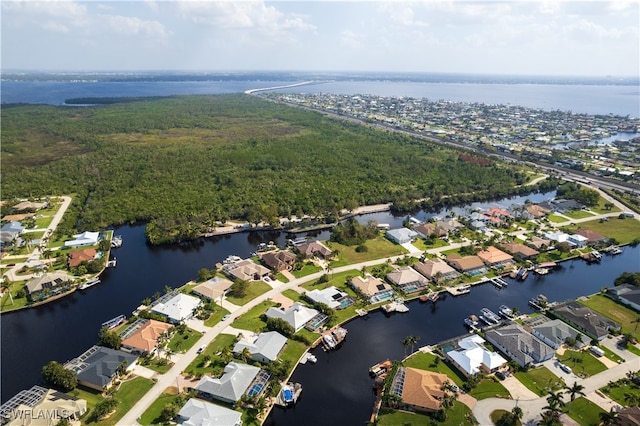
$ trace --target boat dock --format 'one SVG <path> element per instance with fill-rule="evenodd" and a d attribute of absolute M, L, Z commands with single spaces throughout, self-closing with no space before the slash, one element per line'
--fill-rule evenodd
<path fill-rule="evenodd" d="M 404 313 L 409 311 L 409 308 L 403 303 L 405 302 L 400 299 L 395 299 L 390 303 L 382 306 L 381 308 L 387 313 L 397 312 Z"/>
<path fill-rule="evenodd" d="M 470 290 L 471 286 L 467 284 L 463 285 L 462 285 L 455 287 L 447 287 L 446 289 L 451 295 L 456 296 L 457 296 L 470 293 Z"/>
<path fill-rule="evenodd" d="M 306 352 L 301 358 L 299 362 L 299 363 L 304 365 L 305 364 L 308 362 L 312 363 L 316 363 L 317 362 L 317 358 L 312 354 L 310 352 Z"/>
<path fill-rule="evenodd" d="M 126 316 L 124 315 L 120 315 L 118 316 L 113 318 L 101 324 L 102 327 L 107 327 L 110 329 L 112 329 L 117 327 L 126 321 Z"/>
<path fill-rule="evenodd" d="M 118 248 L 122 246 L 122 236 L 118 235 L 114 236 L 113 236 L 111 240 L 111 248 Z"/>
<path fill-rule="evenodd" d="M 281 391 L 278 394 L 275 400 L 275 404 L 283 407 L 287 407 L 297 402 L 301 395 L 302 389 L 302 385 L 299 383 L 292 383 L 291 382 L 284 384 L 283 382 Z"/>
<path fill-rule="evenodd" d="M 535 297 L 529 300 L 529 305 L 538 310 L 543 310 L 548 307 L 548 301 L 547 297 L 542 294 L 540 294 Z"/>
<path fill-rule="evenodd" d="M 102 281 L 97 277 L 93 277 L 95 278 L 90 279 L 84 283 L 79 285 L 77 289 L 84 290 L 95 285 L 100 283 Z"/>
<path fill-rule="evenodd" d="M 368 311 L 366 309 L 358 308 L 360 309 L 356 309 L 355 311 L 360 317 L 364 317 L 364 316 L 368 315 Z"/>
<path fill-rule="evenodd" d="M 439 298 L 439 293 L 437 292 L 432 292 L 426 295 L 421 295 L 419 298 L 420 302 L 425 302 L 430 301 L 435 303 Z"/>
<path fill-rule="evenodd" d="M 508 283 L 500 278 L 499 277 L 495 277 L 490 279 L 491 283 L 495 286 L 499 288 L 502 288 L 508 286 Z"/>
<path fill-rule="evenodd" d="M 384 379 L 388 373 L 390 371 L 393 364 L 392 363 L 389 359 L 386 360 L 380 363 L 376 364 L 369 369 L 369 374 L 373 377 L 380 377 Z"/>
<path fill-rule="evenodd" d="M 106 266 L 107 267 L 116 267 L 117 263 L 117 261 L 115 257 L 111 260 L 107 261 Z"/>
<path fill-rule="evenodd" d="M 322 333 L 320 340 L 325 350 L 332 350 L 337 348 L 346 338 L 347 330 L 339 326 L 333 328 Z"/>

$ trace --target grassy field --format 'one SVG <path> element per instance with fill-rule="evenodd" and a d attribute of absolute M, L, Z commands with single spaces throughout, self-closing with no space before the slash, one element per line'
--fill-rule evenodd
<path fill-rule="evenodd" d="M 143 366 L 159 373 L 162 374 L 166 373 L 174 364 L 169 362 L 164 358 L 159 358 L 155 357 L 149 361 L 147 361 L 143 358 L 139 358 L 138 363 Z"/>
<path fill-rule="evenodd" d="M 291 273 L 297 278 L 299 278 L 310 275 L 317 272 L 321 271 L 321 268 L 311 262 L 306 262 L 301 270 L 292 270 Z"/>
<path fill-rule="evenodd" d="M 568 410 L 567 415 L 578 423 L 583 426 L 599 425 L 599 414 L 605 411 L 594 403 L 582 397 L 576 399 L 572 402 L 568 402 L 567 405 Z"/>
<path fill-rule="evenodd" d="M 628 397 L 632 396 L 640 400 L 640 388 L 628 379 L 625 377 L 600 389 L 603 392 L 612 399 L 621 405 L 626 406 L 630 405 Z"/>
<path fill-rule="evenodd" d="M 541 396 L 544 396 L 548 394 L 548 390 L 554 391 L 554 392 L 564 387 L 563 381 L 545 367 L 540 367 L 538 368 L 532 369 L 526 372 L 519 371 L 515 373 L 515 377 L 524 385 L 533 392 Z"/>
<path fill-rule="evenodd" d="M 466 405 L 456 401 L 452 409 L 447 411 L 447 419 L 443 422 L 438 422 L 430 416 L 424 414 L 393 410 L 382 409 L 378 418 L 378 425 L 386 426 L 421 425 L 429 425 L 436 424 L 461 426 L 466 425 L 475 425 L 471 411 Z"/>
<path fill-rule="evenodd" d="M 479 400 L 488 398 L 499 397 L 504 397 L 508 398 L 511 396 L 509 392 L 501 383 L 490 378 L 485 378 L 468 394 Z"/>
<path fill-rule="evenodd" d="M 180 398 L 176 387 L 170 387 L 165 390 L 147 409 L 138 420 L 141 425 L 146 426 L 156 425 L 162 423 L 161 414 L 164 407 L 169 404 L 174 403 Z"/>
<path fill-rule="evenodd" d="M 441 373 L 447 375 L 456 385 L 461 386 L 466 379 L 451 365 L 441 360 L 436 362 L 436 356 L 430 353 L 416 352 L 413 355 L 404 361 L 404 366 Z"/>
<path fill-rule="evenodd" d="M 640 336 L 640 331 L 637 329 L 640 328 L 640 324 L 632 322 L 640 318 L 640 314 L 622 305 L 617 303 L 605 296 L 598 294 L 590 296 L 587 300 L 579 300 L 580 303 L 590 308 L 606 317 L 611 319 L 621 324 L 623 333 L 628 332 Z"/>
<path fill-rule="evenodd" d="M 246 293 L 244 297 L 240 298 L 229 296 L 226 297 L 229 302 L 235 305 L 241 306 L 272 289 L 272 287 L 262 281 L 255 282 L 251 282 L 247 289 Z"/>
<path fill-rule="evenodd" d="M 580 219 L 592 217 L 594 216 L 594 214 L 590 212 L 582 210 L 573 210 L 575 211 L 570 211 L 562 214 L 573 219 Z"/>
<path fill-rule="evenodd" d="M 284 291 L 283 290 L 282 295 L 294 301 L 295 302 L 302 301 L 302 294 L 292 289 L 288 289 Z"/>
<path fill-rule="evenodd" d="M 98 422 L 89 422 L 86 424 L 93 424 L 103 426 L 111 426 L 116 424 L 135 404 L 144 394 L 149 391 L 154 384 L 152 380 L 141 377 L 136 377 L 134 379 L 124 382 L 114 396 L 119 402 L 115 413 L 108 417 L 108 418 Z"/>
<path fill-rule="evenodd" d="M 596 220 L 580 223 L 569 227 L 569 229 L 574 231 L 578 229 L 588 229 L 607 237 L 615 239 L 620 244 L 628 244 L 640 235 L 640 221 L 627 218 L 628 219 L 611 218 L 607 221 L 603 222 Z"/>
<path fill-rule="evenodd" d="M 434 238 L 433 244 L 428 244 L 430 245 L 425 244 L 425 240 L 421 238 L 418 238 L 411 244 L 415 247 L 422 251 L 424 251 L 428 249 L 438 248 L 439 247 L 443 247 L 450 244 L 439 238 L 435 239 Z"/>
<path fill-rule="evenodd" d="M 567 350 L 562 355 L 557 357 L 560 361 L 570 367 L 574 373 L 584 374 L 585 377 L 592 376 L 607 369 L 605 365 L 602 363 L 588 351 L 577 351 Z"/>
<path fill-rule="evenodd" d="M 169 343 L 169 348 L 174 352 L 184 353 L 189 349 L 202 337 L 202 333 L 191 329 L 187 329 L 182 335 L 176 332 Z"/>
<path fill-rule="evenodd" d="M 333 268 L 366 261 L 401 255 L 407 253 L 406 249 L 399 245 L 393 243 L 385 238 L 381 236 L 375 239 L 367 240 L 365 244 L 367 251 L 361 252 L 356 252 L 356 246 L 347 246 L 333 242 L 327 242 L 326 244 L 331 250 L 339 252 L 338 260 L 333 261 L 329 264 Z"/>
<path fill-rule="evenodd" d="M 296 364 L 304 352 L 306 351 L 307 347 L 303 342 L 295 341 L 297 340 L 288 339 L 285 347 L 279 358 L 280 360 L 285 361 L 290 361 L 292 370 L 296 365 Z"/>
<path fill-rule="evenodd" d="M 556 214 L 552 213 L 548 215 L 548 218 L 550 222 L 557 223 L 567 222 L 567 220 L 564 216 L 560 216 Z"/>
<path fill-rule="evenodd" d="M 219 334 L 206 349 L 193 360 L 185 370 L 185 373 L 190 375 L 197 376 L 203 375 L 205 373 L 212 373 L 217 368 L 221 370 L 225 364 L 219 354 L 219 353 L 223 348 L 232 346 L 236 340 L 236 336 L 227 334 Z M 209 356 L 211 360 L 210 364 L 205 367 L 204 359 L 206 354 Z"/>
<path fill-rule="evenodd" d="M 593 206 L 589 209 L 600 214 L 604 214 L 614 212 L 618 212 L 622 211 L 618 207 L 614 205 L 610 210 L 608 210 L 604 207 L 607 202 L 608 204 L 608 201 L 601 196 L 600 197 L 597 206 Z"/>
<path fill-rule="evenodd" d="M 218 323 L 222 318 L 224 316 L 230 314 L 230 312 L 224 308 L 219 306 L 216 306 L 216 310 L 215 311 L 208 319 L 204 321 L 204 325 L 208 327 L 211 327 Z"/>
<path fill-rule="evenodd" d="M 264 314 L 269 307 L 277 306 L 274 302 L 268 301 L 264 301 L 236 319 L 232 324 L 233 327 L 253 331 L 261 331 L 266 325 L 266 323 L 260 319 L 260 316 Z"/>

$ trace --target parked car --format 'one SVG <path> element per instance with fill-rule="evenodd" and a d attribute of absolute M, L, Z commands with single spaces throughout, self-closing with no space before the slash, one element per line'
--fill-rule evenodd
<path fill-rule="evenodd" d="M 496 377 L 501 380 L 504 380 L 506 378 L 505 374 L 501 371 L 499 371 L 495 373 Z"/>

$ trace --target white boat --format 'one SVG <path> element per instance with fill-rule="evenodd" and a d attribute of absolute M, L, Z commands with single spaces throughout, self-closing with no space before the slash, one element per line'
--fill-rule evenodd
<path fill-rule="evenodd" d="M 118 248 L 122 246 L 122 236 L 118 235 L 117 236 L 113 236 L 111 240 L 111 248 Z"/>
<path fill-rule="evenodd" d="M 281 395 L 282 401 L 286 404 L 292 404 L 294 401 L 294 390 L 292 386 L 288 385 L 284 385 L 281 391 Z"/>
<path fill-rule="evenodd" d="M 473 329 L 476 329 L 479 323 L 478 321 L 478 317 L 474 315 L 471 315 L 464 319 L 464 323 L 468 326 Z"/>
<path fill-rule="evenodd" d="M 329 349 L 334 349 L 336 346 L 336 342 L 334 338 L 330 335 L 329 334 L 325 334 L 324 336 L 323 334 L 323 340 L 325 344 L 325 346 Z"/>
<path fill-rule="evenodd" d="M 513 310 L 507 306 L 505 305 L 501 305 L 499 308 L 499 314 L 503 315 L 504 317 L 509 319 L 513 318 Z"/>
<path fill-rule="evenodd" d="M 621 248 L 616 246 L 611 249 L 611 254 L 614 255 L 620 254 L 622 253 L 622 249 Z"/>
<path fill-rule="evenodd" d="M 499 316 L 487 308 L 482 308 L 481 310 L 481 314 L 482 314 L 480 318 L 485 321 L 488 325 L 494 325 L 500 323 L 501 319 Z"/>
<path fill-rule="evenodd" d="M 81 290 L 84 290 L 92 286 L 100 283 L 101 282 L 99 278 L 95 277 L 97 278 L 93 278 L 82 284 L 77 287 Z"/>

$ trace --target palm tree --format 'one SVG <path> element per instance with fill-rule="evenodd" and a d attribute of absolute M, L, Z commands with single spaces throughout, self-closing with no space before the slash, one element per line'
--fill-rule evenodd
<path fill-rule="evenodd" d="M 625 392 L 624 395 L 624 399 L 626 403 L 630 406 L 637 406 L 640 401 L 640 397 L 634 393 Z"/>
<path fill-rule="evenodd" d="M 407 354 L 406 355 L 407 349 L 410 345 L 411 347 L 412 342 L 411 341 L 411 336 L 408 336 L 403 339 L 402 340 L 401 342 L 404 347 L 404 358 L 406 358 Z"/>
<path fill-rule="evenodd" d="M 603 426 L 609 426 L 613 425 L 617 423 L 618 414 L 612 407 L 609 412 L 603 412 L 599 413 L 599 417 L 601 422 Z"/>
<path fill-rule="evenodd" d="M 221 351 L 221 357 L 224 363 L 227 364 L 230 362 L 233 356 L 233 353 L 230 347 L 229 346 L 225 346 Z"/>
<path fill-rule="evenodd" d="M 574 385 L 570 387 L 569 386 L 565 386 L 566 391 L 565 393 L 569 395 L 570 395 L 570 401 L 574 401 L 576 395 L 581 396 L 585 396 L 584 390 L 584 386 L 581 385 L 574 381 Z"/>
<path fill-rule="evenodd" d="M 411 351 L 413 354 L 414 350 L 414 345 L 419 341 L 420 337 L 421 336 L 412 335 L 410 336 L 409 336 L 411 340 L 410 339 L 411 345 Z"/>
<path fill-rule="evenodd" d="M 637 330 L 638 325 L 640 322 L 640 316 L 638 316 L 638 317 L 630 322 L 635 323 L 634 330 L 634 334 Z"/>
<path fill-rule="evenodd" d="M 558 419 L 562 410 L 565 405 L 562 392 L 553 393 L 555 392 L 550 392 L 550 394 L 547 398 L 548 405 L 542 408 L 548 412 L 544 413 L 551 417 Z"/>
<path fill-rule="evenodd" d="M 251 358 L 252 355 L 249 349 L 245 347 L 241 352 L 240 355 L 240 357 L 243 362 L 247 362 L 247 360 Z"/>
<path fill-rule="evenodd" d="M 520 421 L 523 417 L 523 413 L 524 415 L 522 408 L 521 408 L 516 405 L 511 411 L 512 416 L 516 419 Z"/>

